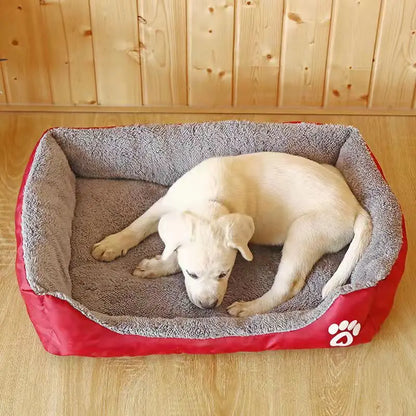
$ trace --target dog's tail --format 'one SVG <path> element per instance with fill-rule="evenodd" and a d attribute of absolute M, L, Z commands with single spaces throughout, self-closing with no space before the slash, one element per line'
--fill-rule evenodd
<path fill-rule="evenodd" d="M 352 272 L 356 264 L 367 247 L 371 240 L 372 228 L 372 223 L 369 214 L 362 208 L 355 219 L 354 228 L 354 236 L 346 253 L 338 268 L 332 277 L 325 285 L 322 291 L 322 297 L 325 298 L 331 291 L 344 284 L 345 284 Z"/>

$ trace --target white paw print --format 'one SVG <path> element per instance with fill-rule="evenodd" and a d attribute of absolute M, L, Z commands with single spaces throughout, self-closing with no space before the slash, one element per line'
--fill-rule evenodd
<path fill-rule="evenodd" d="M 352 344 L 353 340 L 359 333 L 361 329 L 361 324 L 354 320 L 350 322 L 344 319 L 339 325 L 334 323 L 329 326 L 328 331 L 331 335 L 336 335 L 331 339 L 330 344 L 332 347 L 337 346 L 348 346 Z"/>

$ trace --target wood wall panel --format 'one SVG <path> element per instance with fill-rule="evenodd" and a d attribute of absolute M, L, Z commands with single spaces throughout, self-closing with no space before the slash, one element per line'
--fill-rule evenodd
<path fill-rule="evenodd" d="M 367 107 L 372 66 L 380 11 L 381 0 L 334 0 L 327 68 L 327 79 L 325 95 L 325 106 L 332 107 Z"/>
<path fill-rule="evenodd" d="M 416 0 L 384 0 L 383 5 L 374 66 L 374 76 L 372 86 L 372 94 L 370 100 L 370 107 L 405 108 L 409 108 L 413 105 L 416 77 Z"/>
<path fill-rule="evenodd" d="M 7 96 L 4 79 L 4 75 L 1 61 L 0 64 L 0 104 L 6 104 L 7 102 Z"/>
<path fill-rule="evenodd" d="M 9 0 L 1 2 L 0 15 L 0 57 L 9 59 L 2 64 L 9 90 L 9 102 L 16 104 L 47 104 L 52 103 L 48 69 L 42 36 L 40 2 L 31 0 Z"/>
<path fill-rule="evenodd" d="M 60 0 L 61 10 L 64 22 L 64 28 L 66 44 L 68 52 L 69 79 L 70 85 L 72 103 L 76 105 L 97 104 L 94 58 L 93 54 L 92 35 L 89 2 L 85 0 Z"/>
<path fill-rule="evenodd" d="M 98 104 L 122 106 L 133 105 L 141 105 L 142 101 L 141 94 L 141 82 L 138 25 L 138 17 L 136 0 L 115 1 L 111 0 L 90 0 L 92 29 Z"/>
<path fill-rule="evenodd" d="M 0 0 L 0 58 L 8 59 L 1 64 L 0 81 L 0 104 L 4 110 L 11 105 L 72 109 L 77 106 L 83 109 L 115 108 L 170 107 L 188 111 L 230 111 L 272 112 L 281 111 L 361 112 L 382 111 L 416 113 L 416 0 L 96 0 Z"/>
<path fill-rule="evenodd" d="M 274 106 L 277 102 L 277 91 L 280 60 L 280 53 L 282 22 L 283 0 L 237 0 L 236 4 L 234 80 L 234 105 L 254 106 L 259 105 Z"/>
<path fill-rule="evenodd" d="M 323 99 L 323 93 L 331 13 L 332 0 L 286 0 L 282 44 L 282 51 L 279 94 L 279 104 L 283 106 L 321 106 Z"/>
<path fill-rule="evenodd" d="M 143 86 L 143 104 L 154 105 L 187 105 L 187 86 L 186 37 L 186 0 L 138 0 L 140 39 L 140 51 Z"/>
<path fill-rule="evenodd" d="M 68 105 L 72 104 L 71 93 L 68 49 L 66 40 L 65 27 L 61 7 L 59 0 L 45 0 L 40 2 L 41 20 L 38 30 L 42 32 L 43 36 L 43 42 L 45 46 L 45 54 L 48 67 L 49 79 L 53 104 L 64 105 Z"/>
<path fill-rule="evenodd" d="M 188 0 L 188 22 L 187 26 L 188 44 L 188 105 L 221 106 L 232 105 L 233 46 L 234 22 L 234 0 Z"/>

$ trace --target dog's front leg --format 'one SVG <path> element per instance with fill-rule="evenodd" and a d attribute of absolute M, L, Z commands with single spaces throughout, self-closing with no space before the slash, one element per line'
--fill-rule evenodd
<path fill-rule="evenodd" d="M 164 260 L 161 255 L 156 256 L 150 259 L 143 259 L 136 268 L 133 272 L 133 276 L 134 275 L 141 278 L 154 278 L 168 276 L 180 272 L 180 269 L 177 258 L 177 253 L 173 252 L 168 258 Z"/>
<path fill-rule="evenodd" d="M 158 223 L 162 215 L 168 212 L 165 200 L 161 198 L 154 204 L 141 216 L 123 230 L 115 234 L 110 235 L 94 245 L 92 249 L 92 255 L 96 260 L 105 261 L 111 261 L 120 256 L 124 256 L 132 247 L 134 247 L 147 237 L 157 231 Z"/>
<path fill-rule="evenodd" d="M 282 253 L 282 258 L 273 284 L 270 290 L 258 299 L 246 302 L 241 301 L 235 302 L 227 308 L 229 314 L 240 317 L 244 317 L 256 314 L 265 313 L 296 295 L 303 287 L 307 276 L 313 266 L 326 251 L 326 247 L 324 237 L 318 227 L 315 226 L 317 218 L 306 216 L 297 220 L 290 228 Z"/>

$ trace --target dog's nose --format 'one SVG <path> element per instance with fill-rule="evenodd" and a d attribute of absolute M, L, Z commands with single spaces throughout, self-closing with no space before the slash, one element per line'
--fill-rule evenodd
<path fill-rule="evenodd" d="M 209 303 L 200 302 L 201 307 L 205 309 L 212 309 L 216 307 L 218 300 L 213 301 L 215 302 Z"/>

